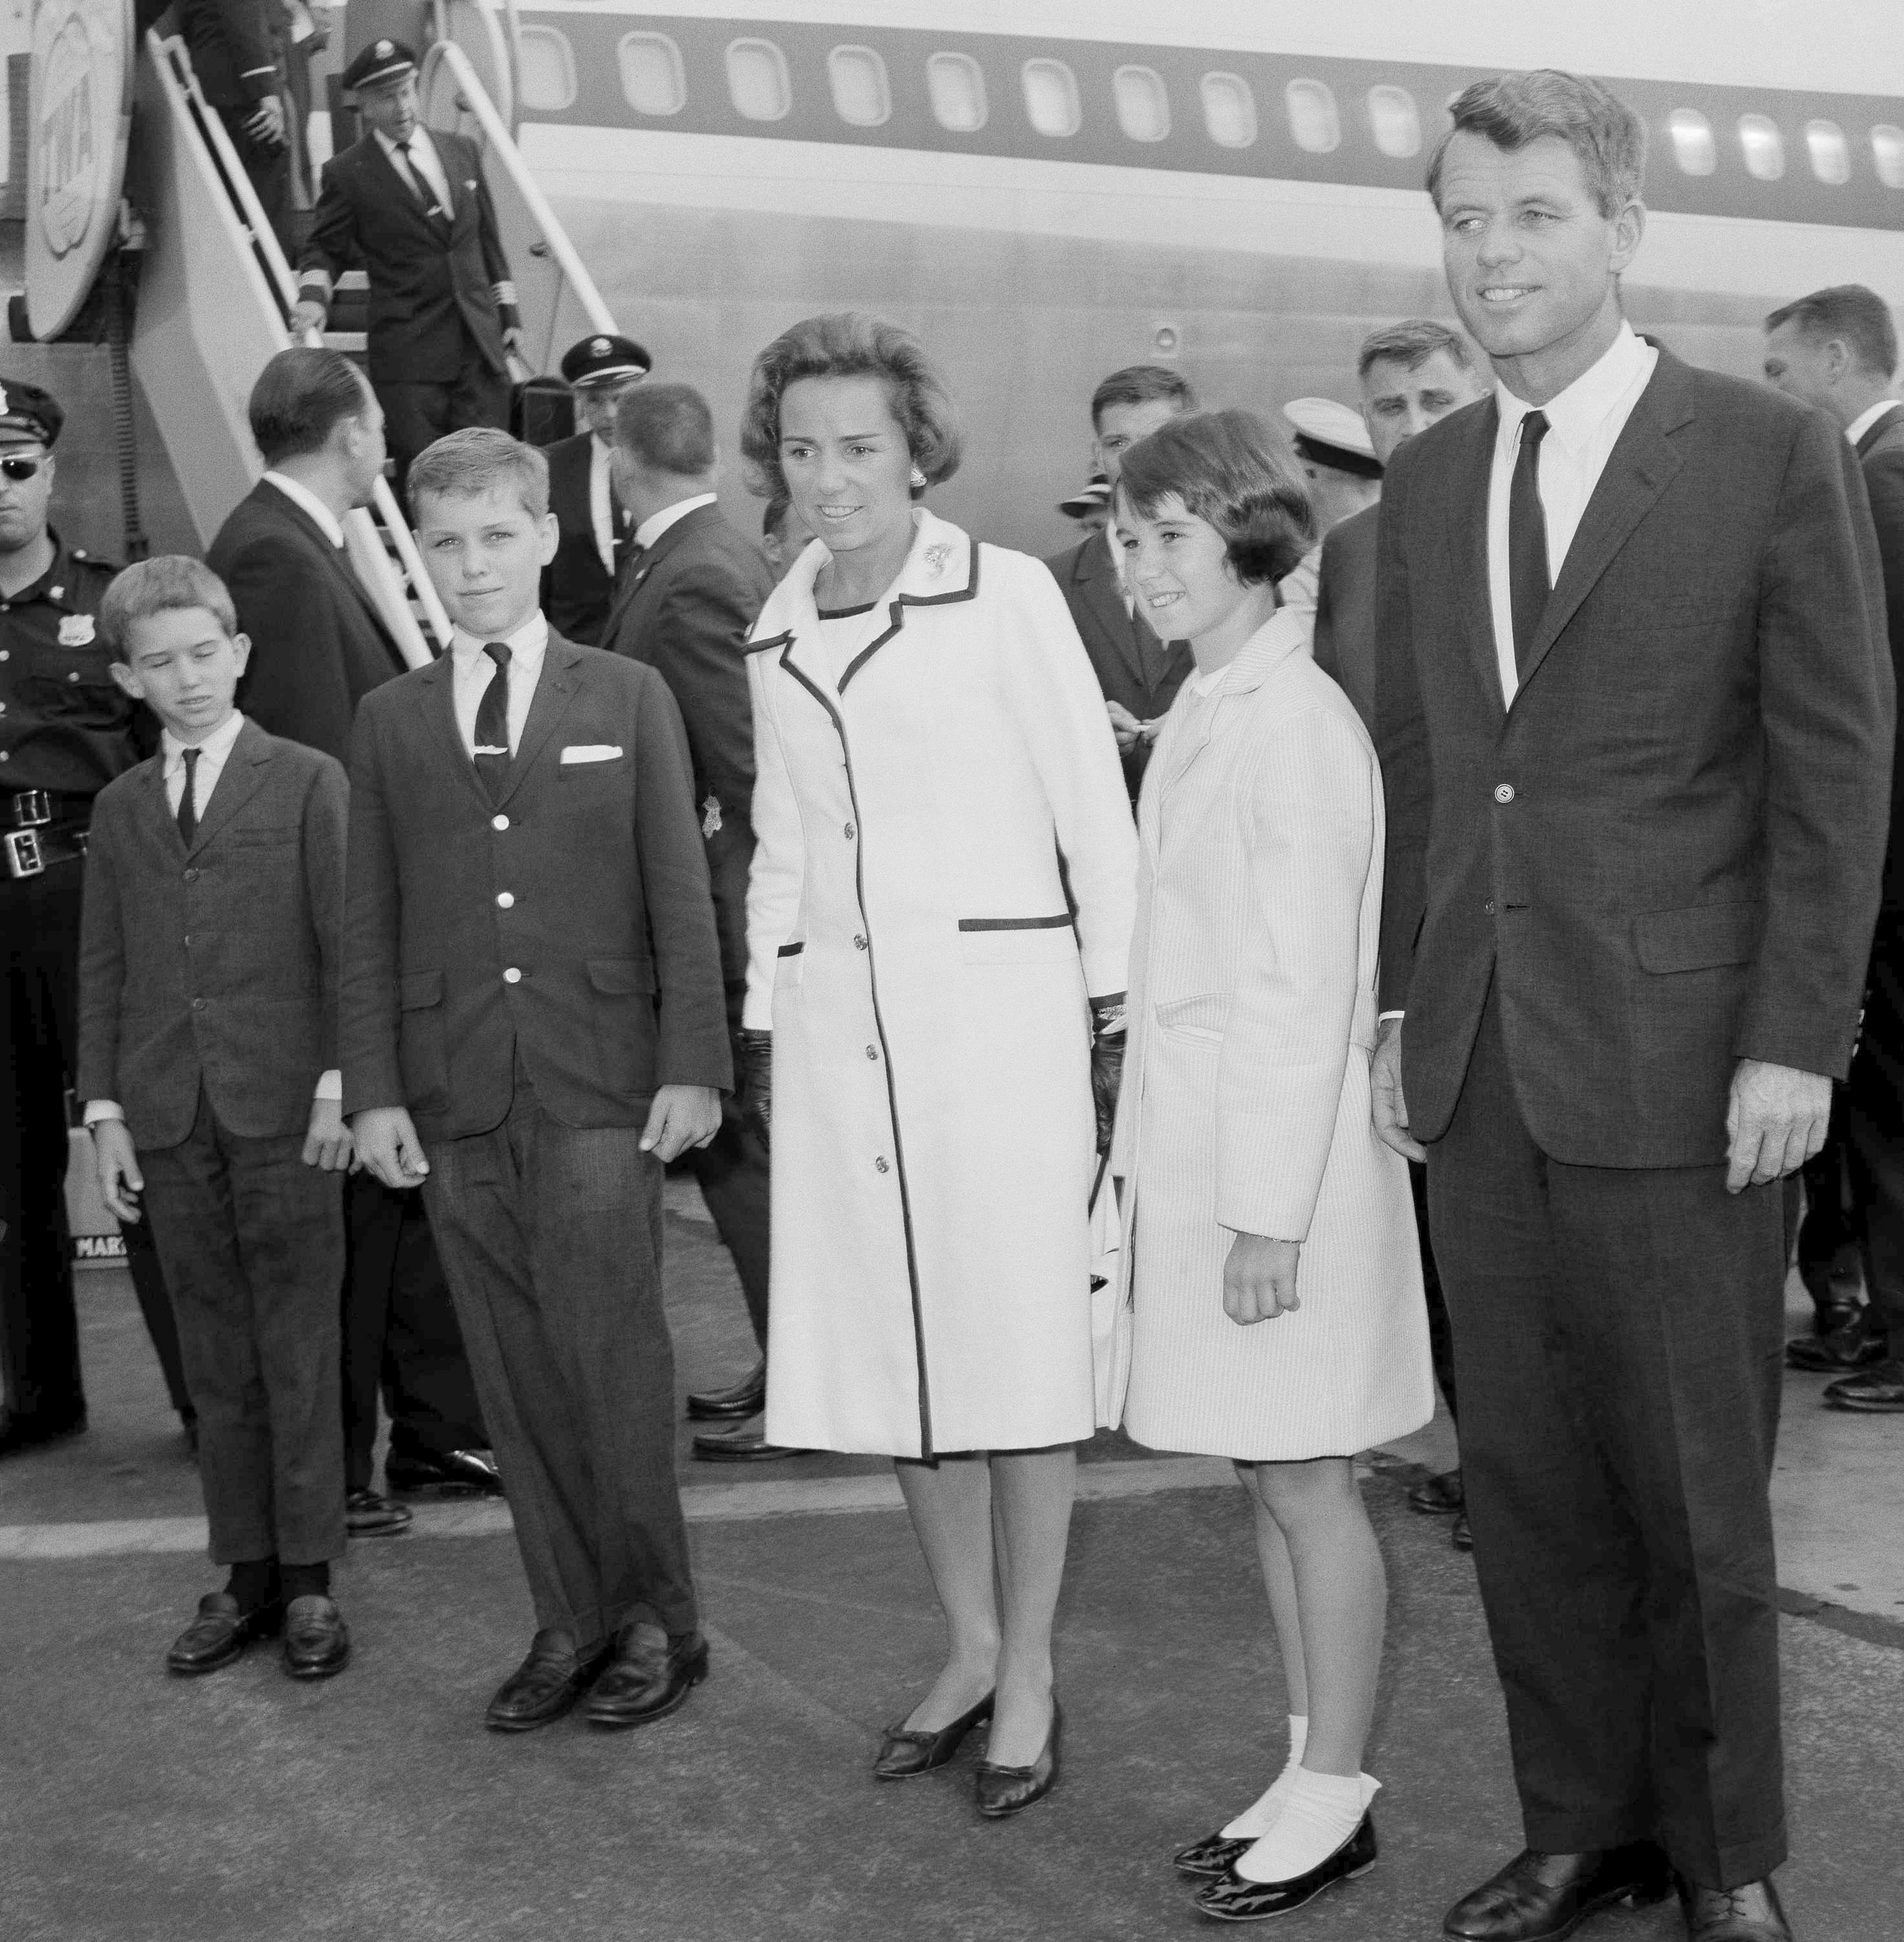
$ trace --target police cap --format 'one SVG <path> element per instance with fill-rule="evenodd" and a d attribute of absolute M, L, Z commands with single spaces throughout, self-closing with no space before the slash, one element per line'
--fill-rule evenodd
<path fill-rule="evenodd" d="M 626 336 L 604 332 L 580 339 L 565 354 L 559 366 L 561 376 L 573 387 L 581 388 L 630 381 L 647 375 L 653 366 L 646 349 Z"/>
<path fill-rule="evenodd" d="M 0 378 L 0 443 L 38 443 L 50 449 L 54 445 L 64 421 L 63 409 L 48 393 L 38 387 L 8 378 Z"/>
<path fill-rule="evenodd" d="M 417 70 L 419 60 L 412 49 L 401 41 L 385 38 L 369 43 L 344 68 L 341 79 L 344 88 L 354 91 L 384 86 L 399 81 Z"/>

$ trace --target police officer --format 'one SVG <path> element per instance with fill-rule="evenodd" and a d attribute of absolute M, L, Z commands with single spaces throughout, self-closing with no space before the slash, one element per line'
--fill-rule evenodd
<path fill-rule="evenodd" d="M 610 332 L 585 337 L 570 348 L 561 360 L 560 374 L 572 388 L 580 431 L 548 447 L 551 510 L 557 517 L 559 534 L 556 553 L 545 574 L 543 605 L 549 623 L 562 637 L 587 645 L 598 645 L 621 565 L 633 537 L 631 517 L 616 498 L 609 470 L 615 411 L 620 398 L 652 369 L 647 353 L 632 339 Z"/>
<path fill-rule="evenodd" d="M 8 1051 L 0 1111 L 0 1456 L 82 1430 L 86 1422 L 64 1193 L 68 1150 L 66 1090 L 76 1043 L 75 993 L 83 853 L 93 796 L 142 757 L 134 704 L 113 683 L 93 616 L 115 569 L 65 545 L 47 524 L 63 410 L 44 390 L 0 377 L 0 945 L 5 951 Z M 176 1327 L 144 1223 L 127 1231 L 127 1262 L 173 1404 L 191 1433 L 194 1421 L 179 1362 Z"/>

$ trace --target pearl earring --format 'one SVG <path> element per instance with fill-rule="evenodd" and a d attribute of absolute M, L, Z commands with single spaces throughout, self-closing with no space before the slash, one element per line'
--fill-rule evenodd
<path fill-rule="evenodd" d="M 910 476 L 910 485 L 914 491 L 923 489 L 928 483 L 926 476 L 920 467 L 916 464 L 912 467 Z"/>

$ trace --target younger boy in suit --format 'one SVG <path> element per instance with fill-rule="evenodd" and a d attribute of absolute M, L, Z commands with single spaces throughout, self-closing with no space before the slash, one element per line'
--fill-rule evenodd
<path fill-rule="evenodd" d="M 163 726 L 161 752 L 110 784 L 96 803 L 82 911 L 78 1080 L 106 1203 L 122 1222 L 149 1217 L 176 1307 L 186 1380 L 199 1416 L 201 1466 L 214 1561 L 231 1568 L 225 1589 L 208 1595 L 167 1659 L 175 1674 L 204 1674 L 234 1661 L 252 1640 L 284 1632 L 283 1668 L 292 1677 L 322 1678 L 344 1668 L 349 1634 L 329 1592 L 329 1567 L 345 1544 L 337 1289 L 342 1269 L 341 1178 L 352 1158 L 335 1050 L 347 786 L 340 764 L 324 753 L 266 735 L 234 706 L 249 650 L 223 583 L 197 560 L 165 556 L 130 567 L 109 588 L 98 616 L 119 686 L 150 706 Z"/>

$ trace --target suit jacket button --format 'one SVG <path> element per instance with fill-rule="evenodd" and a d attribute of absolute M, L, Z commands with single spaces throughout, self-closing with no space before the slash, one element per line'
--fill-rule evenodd
<path fill-rule="evenodd" d="M 207 1007 L 207 1001 L 201 997 L 194 997 L 191 1002 L 192 1008 L 194 1011 L 203 1012 Z"/>
<path fill-rule="evenodd" d="M 513 908 L 515 899 L 512 893 L 504 891 L 498 893 L 496 901 L 499 907 L 506 909 Z"/>
<path fill-rule="evenodd" d="M 491 819 L 491 828 L 498 832 L 505 831 L 510 827 L 510 818 L 505 814 L 498 813 Z"/>
<path fill-rule="evenodd" d="M 518 967 L 510 966 L 504 970 L 503 976 L 505 982 L 513 985 L 520 982 L 522 973 Z"/>
<path fill-rule="evenodd" d="M 184 881 L 188 883 L 195 882 L 198 878 L 200 873 L 197 868 L 194 867 L 187 868 L 184 873 Z"/>
<path fill-rule="evenodd" d="M 1485 914 L 1491 916 L 1495 914 L 1496 906 L 1494 900 L 1489 899 L 1485 902 L 1483 907 Z"/>
<path fill-rule="evenodd" d="M 1516 791 L 1511 784 L 1504 783 L 1497 786 L 1493 792 L 1494 798 L 1497 803 L 1504 806 L 1512 803 L 1516 798 Z"/>

